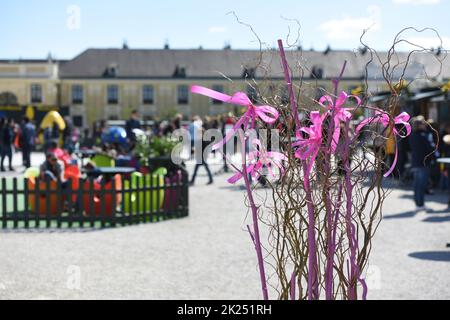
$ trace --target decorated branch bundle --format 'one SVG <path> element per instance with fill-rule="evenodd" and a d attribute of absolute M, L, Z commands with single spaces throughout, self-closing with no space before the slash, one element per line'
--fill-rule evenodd
<path fill-rule="evenodd" d="M 339 82 L 346 68 L 345 61 L 341 73 L 333 82 L 334 92 L 320 97 L 311 108 L 303 109 L 299 107 L 297 94 L 294 89 L 282 42 L 279 40 L 280 57 L 290 98 L 290 104 L 268 105 L 254 105 L 245 93 L 239 92 L 231 96 L 199 86 L 192 86 L 191 92 L 229 103 L 246 107 L 245 112 L 220 143 L 214 144 L 213 149 L 219 149 L 237 134 L 241 143 L 242 165 L 236 168 L 237 173 L 228 180 L 235 184 L 240 178 L 244 181 L 252 217 L 252 225 L 247 227 L 256 250 L 263 298 L 269 299 L 269 285 L 280 299 L 366 299 L 368 290 L 365 277 L 371 246 L 371 240 L 381 219 L 381 211 L 385 194 L 382 188 L 382 179 L 393 173 L 398 155 L 388 167 L 384 162 L 384 143 L 369 152 L 364 142 L 370 139 L 385 141 L 389 137 L 395 139 L 404 138 L 410 134 L 409 115 L 405 113 L 394 114 L 394 107 L 383 110 L 374 108 L 357 96 L 339 92 Z M 270 204 L 258 204 L 249 177 L 258 178 L 264 171 L 277 179 L 266 179 L 272 191 Z M 278 129 L 279 148 L 267 150 L 265 142 L 250 136 L 247 131 L 257 129 Z M 268 243 L 261 244 L 260 222 L 269 227 Z M 369 114 L 365 119 L 356 119 L 355 114 Z M 253 145 L 254 151 L 247 152 L 247 145 Z M 268 276 L 268 266 L 274 271 Z"/>

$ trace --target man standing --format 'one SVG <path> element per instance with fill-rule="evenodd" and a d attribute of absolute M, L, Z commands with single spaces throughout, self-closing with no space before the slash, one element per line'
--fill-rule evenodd
<path fill-rule="evenodd" d="M 12 119 L 8 119 L 6 120 L 5 120 L 4 124 L 1 130 L 1 140 L 2 145 L 1 162 L 1 171 L 5 171 L 4 162 L 5 158 L 8 158 L 9 162 L 9 171 L 13 171 L 12 163 L 13 149 L 12 145 L 13 145 L 14 132 L 13 129 L 14 123 Z"/>
<path fill-rule="evenodd" d="M 35 143 L 36 132 L 35 127 L 30 121 L 27 117 L 24 117 L 22 127 L 22 135 L 21 133 L 22 141 L 22 145 L 23 163 L 26 168 L 32 167 L 31 166 L 31 153 L 34 147 Z"/>
<path fill-rule="evenodd" d="M 423 118 L 419 116 L 413 120 L 413 132 L 410 137 L 409 141 L 411 152 L 411 163 L 414 174 L 414 180 L 413 184 L 414 192 L 414 198 L 416 206 L 416 210 L 419 211 L 425 210 L 424 201 L 425 194 L 428 184 L 430 169 L 430 165 L 434 149 L 432 144 L 428 138 L 427 128 L 427 124 Z"/>

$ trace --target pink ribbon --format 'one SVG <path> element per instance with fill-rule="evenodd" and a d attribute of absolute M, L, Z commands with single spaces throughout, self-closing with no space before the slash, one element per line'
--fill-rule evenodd
<path fill-rule="evenodd" d="M 408 113 L 402 112 L 401 114 L 394 118 L 394 124 L 393 131 L 394 137 L 398 136 L 401 138 L 405 138 L 411 134 L 411 126 L 409 123 L 410 117 Z M 385 112 L 380 110 L 375 112 L 375 116 L 366 119 L 361 122 L 356 129 L 355 133 L 357 136 L 363 127 L 369 124 L 376 123 L 380 123 L 384 127 L 388 127 L 390 124 L 390 119 L 389 115 Z M 395 146 L 395 156 L 392 164 L 389 170 L 384 174 L 384 178 L 390 175 L 393 171 L 395 167 L 397 162 L 398 152 L 397 146 Z M 394 125 L 403 125 L 406 130 L 406 134 L 402 135 L 397 129 Z"/>
<path fill-rule="evenodd" d="M 246 167 L 246 174 L 251 174 L 256 180 L 260 175 L 259 170 L 264 166 L 266 166 L 270 175 L 276 177 L 272 169 L 273 166 L 277 167 L 280 171 L 282 176 L 284 172 L 282 164 L 282 161 L 287 161 L 287 157 L 281 153 L 277 152 L 271 152 L 264 149 L 259 139 L 254 139 L 252 142 L 254 146 L 258 149 L 249 153 L 249 161 L 250 165 Z M 233 184 L 240 180 L 243 176 L 241 172 L 237 172 L 236 174 L 227 180 L 229 183 Z"/>
<path fill-rule="evenodd" d="M 297 147 L 297 149 L 294 156 L 302 160 L 309 160 L 305 174 L 306 175 L 305 179 L 308 179 L 316 158 L 321 147 L 322 141 L 322 129 L 323 121 L 327 115 L 325 113 L 322 117 L 318 111 L 314 111 L 310 113 L 310 119 L 313 124 L 309 127 L 302 127 L 297 131 L 296 135 L 297 141 L 293 143 L 292 147 Z M 307 137 L 303 137 L 303 133 L 307 135 Z"/>
<path fill-rule="evenodd" d="M 255 127 L 255 122 L 258 118 L 269 124 L 273 124 L 279 117 L 278 111 L 273 107 L 267 105 L 255 106 L 250 100 L 246 94 L 242 92 L 238 92 L 231 96 L 203 87 L 194 85 L 190 88 L 192 93 L 200 94 L 226 103 L 248 107 L 245 113 L 237 122 L 232 129 L 228 131 L 224 139 L 220 142 L 212 146 L 212 150 L 218 149 L 229 141 L 244 124 L 244 130 Z"/>
<path fill-rule="evenodd" d="M 333 103 L 333 99 L 328 95 L 322 96 L 319 101 L 319 104 L 324 107 L 331 111 L 333 115 L 334 127 L 333 137 L 331 145 L 331 152 L 335 152 L 339 141 L 340 133 L 340 122 L 345 122 L 349 121 L 352 117 L 350 110 L 352 110 L 355 108 L 342 108 L 349 98 L 355 98 L 358 107 L 362 103 L 360 98 L 354 95 L 348 95 L 346 92 L 342 91 L 337 99 L 335 103 Z"/>

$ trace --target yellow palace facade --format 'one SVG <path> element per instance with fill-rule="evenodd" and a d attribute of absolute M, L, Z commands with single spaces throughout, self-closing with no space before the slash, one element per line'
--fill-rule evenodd
<path fill-rule="evenodd" d="M 144 119 L 163 119 L 179 112 L 187 117 L 195 115 L 215 115 L 233 111 L 235 107 L 216 102 L 204 97 L 190 94 L 189 86 L 193 84 L 202 85 L 229 94 L 238 91 L 246 92 L 250 97 L 257 97 L 258 93 L 267 96 L 277 95 L 282 100 L 287 101 L 287 93 L 283 86 L 284 80 L 280 62 L 276 51 L 261 52 L 249 50 L 201 50 L 174 50 L 168 49 L 154 50 L 124 49 L 89 49 L 72 59 L 55 61 L 50 58 L 41 60 L 0 60 L 0 115 L 18 117 L 31 107 L 35 112 L 37 121 L 49 110 L 59 110 L 62 115 L 71 117 L 75 125 L 81 127 L 89 127 L 94 121 L 103 119 L 108 120 L 127 119 L 133 109 L 139 110 Z M 365 74 L 365 63 L 369 57 L 362 52 L 344 51 L 319 52 L 311 51 L 290 51 L 287 56 L 291 66 L 295 66 L 297 61 L 302 61 L 303 83 L 302 92 L 306 97 L 302 103 L 306 103 L 320 94 L 315 87 L 331 90 L 332 80 L 339 72 L 343 62 L 347 60 L 347 67 L 340 89 L 348 92 L 363 85 Z M 369 74 L 369 90 L 373 92 L 385 90 L 386 86 L 375 71 Z M 293 69 L 294 79 L 299 78 L 300 70 Z M 443 72 L 449 72 L 448 66 L 444 65 Z M 413 73 L 410 77 L 418 76 Z"/>

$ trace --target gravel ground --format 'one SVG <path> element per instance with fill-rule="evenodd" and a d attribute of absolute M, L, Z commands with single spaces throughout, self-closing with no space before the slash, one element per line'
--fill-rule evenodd
<path fill-rule="evenodd" d="M 0 299 L 260 299 L 259 281 L 254 250 L 245 228 L 246 210 L 243 204 L 243 189 L 225 184 L 226 175 L 215 176 L 215 185 L 206 186 L 206 178 L 202 167 L 196 185 L 190 189 L 190 214 L 188 218 L 159 223 L 104 230 L 0 231 Z M 447 195 L 440 194 L 430 197 L 429 205 L 435 212 L 414 214 L 410 191 L 394 190 L 385 204 L 385 217 L 375 238 L 370 264 L 369 299 L 450 299 L 450 249 L 444 246 L 450 241 L 450 215 L 446 208 Z M 40 155 L 34 155 L 32 160 L 38 163 Z M 213 171 L 218 170 L 218 166 L 213 166 Z"/>

